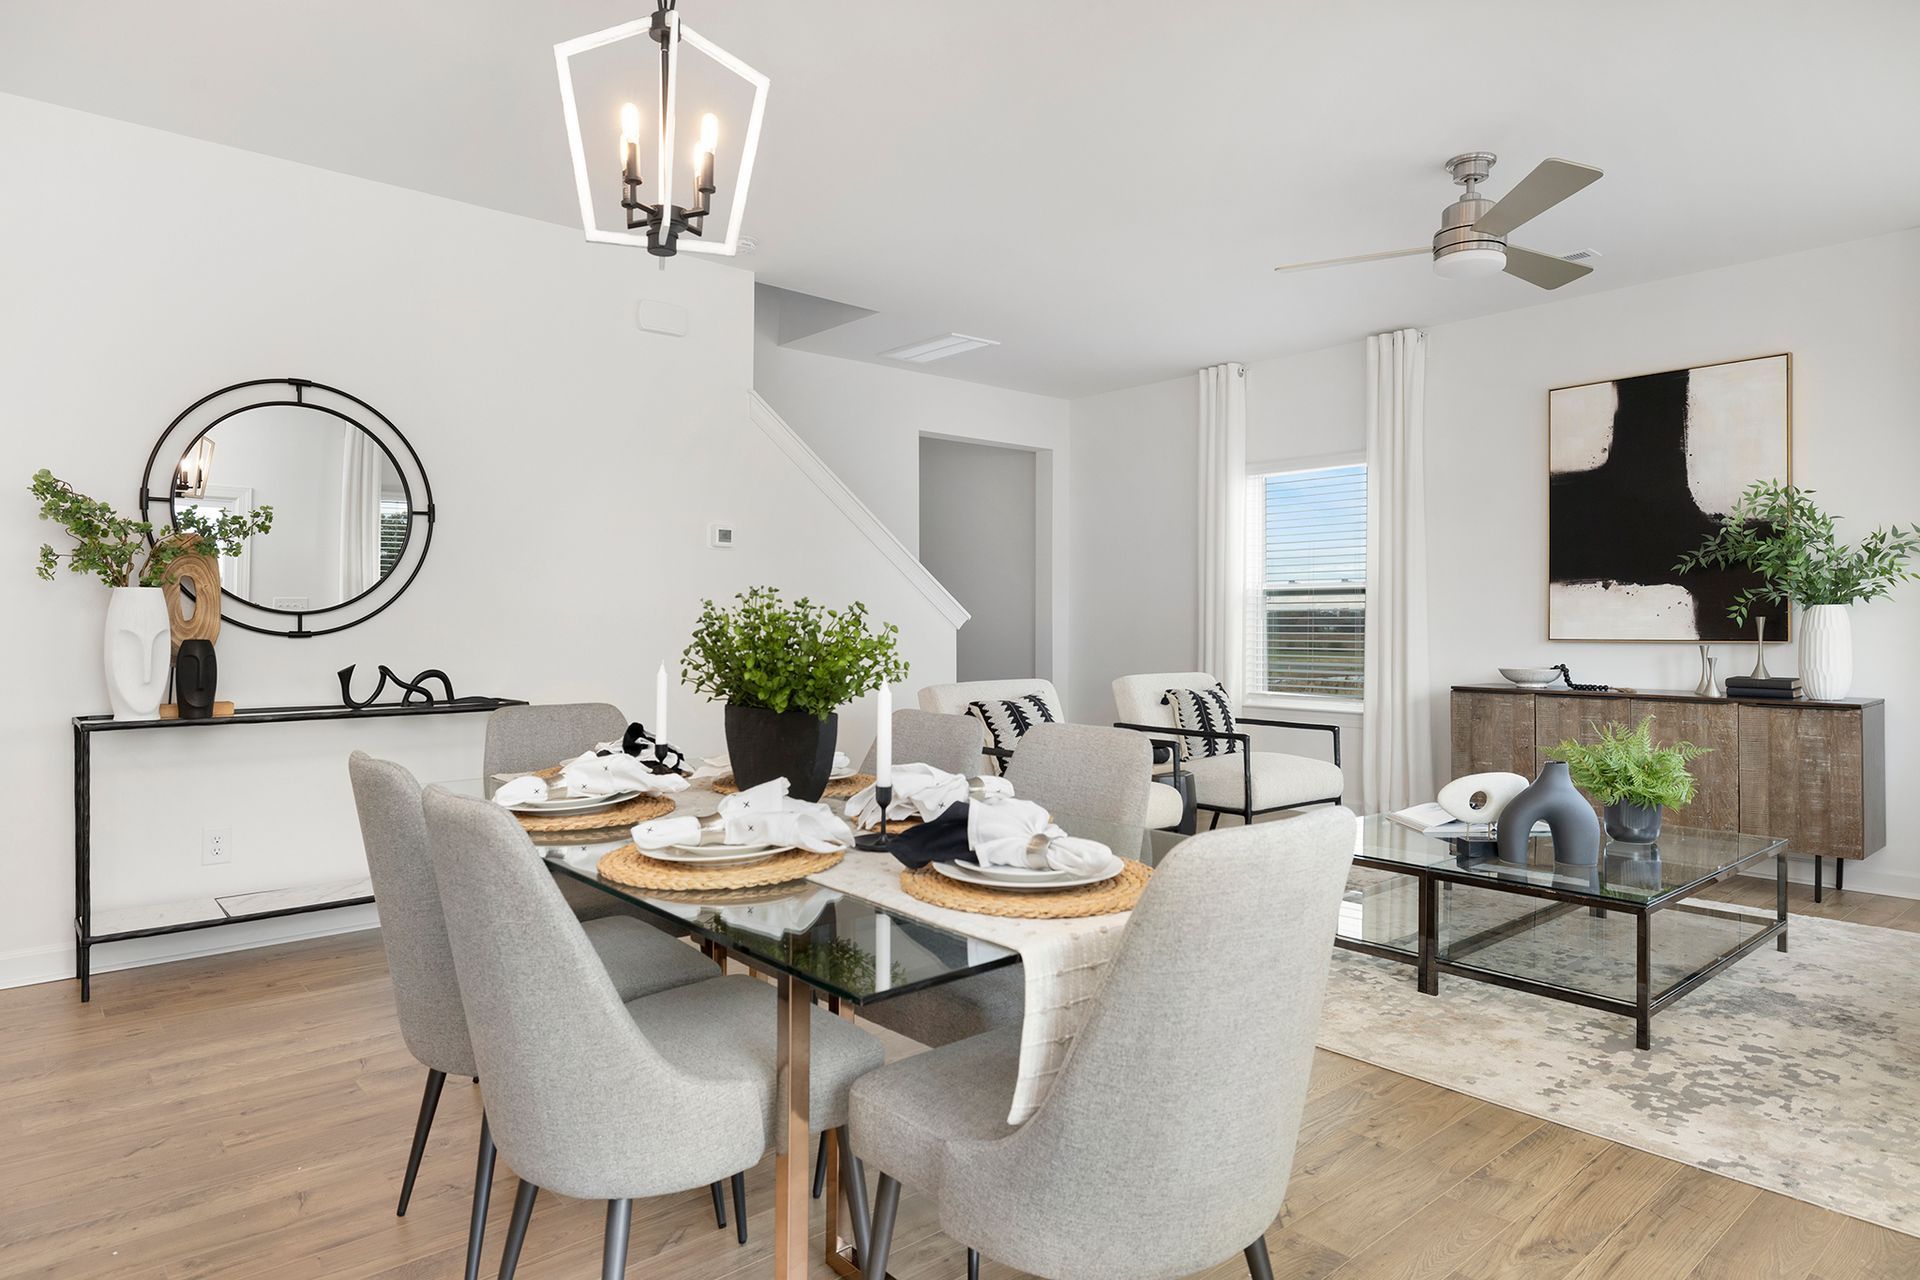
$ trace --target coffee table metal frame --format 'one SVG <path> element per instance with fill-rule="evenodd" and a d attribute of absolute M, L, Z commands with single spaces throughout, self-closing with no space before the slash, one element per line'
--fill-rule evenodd
<path fill-rule="evenodd" d="M 1460 867 L 1458 859 L 1468 857 L 1465 841 L 1452 841 L 1457 858 L 1425 865 L 1357 853 L 1353 865 L 1414 877 L 1417 887 L 1417 950 L 1413 953 L 1389 944 L 1343 937 L 1335 938 L 1340 948 L 1412 965 L 1422 994 L 1438 996 L 1440 974 L 1449 974 L 1567 1002 L 1634 1019 L 1637 1048 L 1651 1049 L 1651 1017 L 1772 939 L 1782 954 L 1788 950 L 1787 863 L 1785 841 L 1756 850 L 1694 880 L 1641 901 L 1567 887 L 1491 879 Z M 1635 998 L 1624 1000 L 1537 978 L 1529 978 L 1467 963 L 1463 957 L 1503 939 L 1533 921 L 1486 930 L 1449 948 L 1449 957 L 1439 955 L 1439 899 L 1456 884 L 1555 902 L 1571 910 L 1585 908 L 1597 914 L 1622 913 L 1635 917 Z M 1677 981 L 1655 991 L 1651 975 L 1652 919 L 1707 885 L 1735 876 L 1745 867 L 1771 856 L 1775 861 L 1776 907 L 1774 922 Z M 1753 922 L 1754 917 L 1737 912 L 1690 905 L 1689 913 Z M 1493 859 L 1473 858 L 1480 867 Z"/>

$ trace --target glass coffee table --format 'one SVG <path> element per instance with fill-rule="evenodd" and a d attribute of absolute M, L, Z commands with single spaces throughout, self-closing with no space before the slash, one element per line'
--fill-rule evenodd
<path fill-rule="evenodd" d="M 1410 964 L 1423 994 L 1437 994 L 1441 974 L 1456 975 L 1633 1018 L 1638 1048 L 1649 1049 L 1651 1017 L 1769 940 L 1787 950 L 1785 840 L 1667 826 L 1656 845 L 1606 844 L 1594 866 L 1555 864 L 1550 837 L 1532 838 L 1526 864 L 1501 862 L 1490 843 L 1433 838 L 1377 815 L 1365 818 L 1336 942 L 1344 948 Z M 1770 857 L 1775 861 L 1776 903 L 1772 915 L 1692 898 L 1693 893 Z"/>

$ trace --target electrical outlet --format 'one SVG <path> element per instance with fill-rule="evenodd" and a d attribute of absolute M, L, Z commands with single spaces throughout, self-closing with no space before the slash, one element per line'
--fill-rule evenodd
<path fill-rule="evenodd" d="M 233 851 L 231 827 L 226 826 L 203 828 L 203 843 L 202 860 L 204 865 L 215 866 L 230 865 Z"/>

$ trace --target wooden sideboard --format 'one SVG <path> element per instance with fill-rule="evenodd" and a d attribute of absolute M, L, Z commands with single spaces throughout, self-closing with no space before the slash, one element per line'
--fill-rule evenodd
<path fill-rule="evenodd" d="M 1781 702 L 1702 697 L 1690 692 L 1644 690 L 1585 692 L 1562 688 L 1535 690 L 1505 685 L 1454 685 L 1451 696 L 1451 765 L 1453 777 L 1481 771 L 1505 771 L 1536 777 L 1547 750 L 1569 738 L 1591 741 L 1597 726 L 1613 720 L 1630 726 L 1652 715 L 1656 740 L 1685 739 L 1713 750 L 1693 763 L 1699 793 L 1691 808 L 1668 817 L 1681 825 L 1785 837 L 1792 852 L 1816 858 L 1815 884 L 1819 886 L 1819 858 L 1860 859 L 1879 850 L 1886 843 L 1885 708 L 1882 699 Z"/>

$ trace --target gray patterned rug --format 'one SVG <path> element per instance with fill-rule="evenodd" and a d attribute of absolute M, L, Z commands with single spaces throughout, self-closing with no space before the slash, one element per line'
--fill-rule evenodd
<path fill-rule="evenodd" d="M 1788 955 L 1764 946 L 1653 1018 L 1653 1049 L 1636 1051 L 1631 1020 L 1458 977 L 1443 977 L 1438 998 L 1418 995 L 1411 967 L 1336 949 L 1320 1037 L 1322 1047 L 1459 1092 L 1911 1234 L 1920 1229 L 1920 935 L 1793 915 Z M 1622 957 L 1631 964 L 1631 925 L 1620 916 L 1597 922 L 1581 911 L 1522 920 L 1522 928 L 1472 959 L 1498 969 L 1504 959 L 1565 966 L 1591 955 L 1598 990 L 1618 982 Z M 1670 911 L 1655 917 L 1656 943 L 1683 946 L 1690 930 L 1718 945 L 1737 924 Z M 1462 919 L 1457 905 L 1452 925 L 1461 935 L 1486 926 L 1487 919 Z"/>

